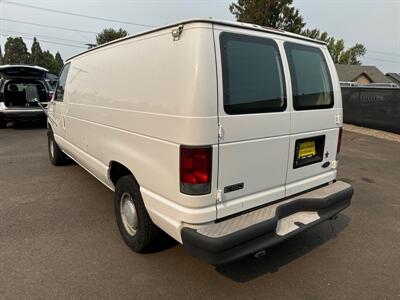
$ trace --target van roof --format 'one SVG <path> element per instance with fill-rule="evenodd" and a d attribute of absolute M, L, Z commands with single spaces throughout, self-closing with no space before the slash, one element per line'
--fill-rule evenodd
<path fill-rule="evenodd" d="M 121 42 L 126 40 L 131 39 L 148 34 L 162 30 L 175 27 L 180 25 L 184 25 L 192 23 L 207 23 L 211 24 L 224 25 L 239 28 L 250 29 L 250 30 L 266 32 L 308 41 L 323 45 L 327 44 L 325 42 L 313 39 L 297 34 L 278 29 L 258 25 L 249 23 L 227 21 L 210 19 L 200 18 L 194 18 L 181 21 L 158 27 L 121 38 L 95 47 L 82 52 L 72 57 L 68 58 L 66 62 L 68 62 L 73 59 L 84 54 L 107 46 L 113 44 Z"/>

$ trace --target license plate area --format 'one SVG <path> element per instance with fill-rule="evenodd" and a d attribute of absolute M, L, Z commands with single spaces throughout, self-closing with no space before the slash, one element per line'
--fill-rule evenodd
<path fill-rule="evenodd" d="M 302 139 L 296 140 L 295 146 L 293 167 L 294 169 L 309 165 L 320 162 L 323 160 L 325 141 L 325 134 L 320 136 L 310 137 Z"/>

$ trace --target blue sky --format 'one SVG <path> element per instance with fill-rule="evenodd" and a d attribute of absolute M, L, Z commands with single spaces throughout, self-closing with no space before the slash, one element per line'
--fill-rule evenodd
<path fill-rule="evenodd" d="M 194 17 L 211 17 L 215 19 L 234 20 L 228 8 L 232 0 L 87 0 L 0 0 L 0 44 L 3 46 L 7 36 L 23 36 L 29 48 L 32 36 L 37 36 L 43 49 L 47 49 L 54 53 L 59 50 L 64 59 L 84 50 L 86 43 L 93 43 L 95 39 L 95 32 L 100 32 L 104 27 L 125 28 L 130 34 L 146 30 L 148 27 L 60 14 L 44 10 L 39 10 L 11 4 L 13 2 L 45 8 L 129 22 L 156 26 Z M 363 43 L 369 51 L 362 61 L 367 65 L 375 65 L 385 72 L 400 72 L 400 0 L 294 0 L 294 6 L 299 9 L 306 23 L 308 28 L 318 28 L 327 32 L 334 37 L 344 39 L 346 46 L 350 46 L 357 42 Z M 48 27 L 12 22 L 10 20 L 47 25 Z M 54 27 L 62 27 L 75 29 L 86 32 L 69 31 Z"/>

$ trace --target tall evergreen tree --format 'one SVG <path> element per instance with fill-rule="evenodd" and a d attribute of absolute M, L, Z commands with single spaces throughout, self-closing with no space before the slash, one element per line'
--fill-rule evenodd
<path fill-rule="evenodd" d="M 54 56 L 47 50 L 42 53 L 42 58 L 40 64 L 40 66 L 45 68 L 49 70 L 52 74 L 55 70 L 54 69 Z"/>
<path fill-rule="evenodd" d="M 54 74 L 58 75 L 60 73 L 64 63 L 62 58 L 59 52 L 57 52 L 54 59 L 53 74 Z"/>
<path fill-rule="evenodd" d="M 5 44 L 5 53 L 3 58 L 1 55 L 1 47 L 0 50 L 0 64 L 28 64 L 40 66 L 47 69 L 52 73 L 58 75 L 63 67 L 63 59 L 58 51 L 55 56 L 47 50 L 46 51 L 42 51 L 40 44 L 36 37 L 33 40 L 31 48 L 31 53 L 28 52 L 26 45 L 21 37 L 9 37 Z"/>
<path fill-rule="evenodd" d="M 4 64 L 29 64 L 30 60 L 30 56 L 27 49 L 26 45 L 21 37 L 17 37 L 13 38 L 12 37 L 8 37 L 6 42 L 5 45 Z"/>
<path fill-rule="evenodd" d="M 34 65 L 41 65 L 42 60 L 43 52 L 41 48 L 40 44 L 37 40 L 35 36 L 31 47 L 31 64 Z"/>

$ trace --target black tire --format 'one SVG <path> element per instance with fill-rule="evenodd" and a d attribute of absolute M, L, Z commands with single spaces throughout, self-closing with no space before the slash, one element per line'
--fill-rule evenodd
<path fill-rule="evenodd" d="M 56 166 L 65 165 L 69 164 L 70 160 L 67 155 L 63 152 L 57 144 L 54 138 L 53 132 L 50 129 L 48 132 L 48 151 L 50 160 L 52 164 Z"/>
<path fill-rule="evenodd" d="M 159 236 L 160 230 L 152 221 L 144 205 L 138 184 L 132 175 L 127 175 L 120 178 L 117 183 L 115 191 L 115 209 L 116 221 L 121 235 L 125 243 L 134 251 L 140 253 L 149 250 L 157 237 Z M 121 201 L 128 201 L 123 199 L 124 197 L 128 197 L 128 193 L 131 198 L 130 199 L 134 206 L 137 218 L 136 231 L 133 233 L 129 231 L 124 223 L 121 205 Z"/>

